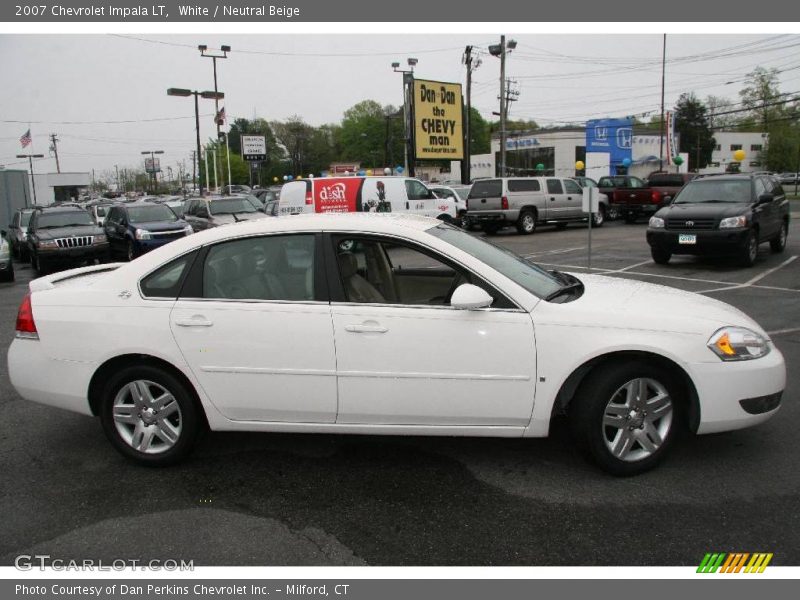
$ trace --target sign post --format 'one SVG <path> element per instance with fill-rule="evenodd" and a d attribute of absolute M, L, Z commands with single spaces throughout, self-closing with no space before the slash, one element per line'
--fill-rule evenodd
<path fill-rule="evenodd" d="M 592 244 L 592 227 L 594 215 L 599 209 L 599 188 L 591 187 L 584 187 L 582 191 L 582 209 L 584 213 L 588 213 L 588 259 L 587 263 L 588 271 L 591 272 Z"/>

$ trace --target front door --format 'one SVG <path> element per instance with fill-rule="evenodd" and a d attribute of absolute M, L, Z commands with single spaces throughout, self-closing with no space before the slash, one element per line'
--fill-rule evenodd
<path fill-rule="evenodd" d="M 564 187 L 564 191 L 566 196 L 564 215 L 571 219 L 577 219 L 583 217 L 582 206 L 582 190 L 576 181 L 569 179 L 564 179 L 562 182 Z"/>
<path fill-rule="evenodd" d="M 211 247 L 193 268 L 190 278 L 171 313 L 171 330 L 190 368 L 212 402 L 224 416 L 232 420 L 249 421 L 333 423 L 336 416 L 336 361 L 329 303 L 320 300 L 315 275 L 317 237 L 313 234 L 248 237 L 222 242 Z"/>
<path fill-rule="evenodd" d="M 546 207 L 547 205 L 546 219 L 558 220 L 562 219 L 569 218 L 570 211 L 562 183 L 560 179 L 550 178 L 546 180 Z"/>
<path fill-rule="evenodd" d="M 333 283 L 332 294 L 341 294 L 331 305 L 336 344 L 339 402 L 337 423 L 439 426 L 527 426 L 533 407 L 536 364 L 535 345 L 531 317 L 467 270 L 424 248 L 390 238 L 335 235 L 327 246 L 331 262 L 338 266 L 339 279 Z M 455 288 L 466 281 L 485 288 L 496 300 L 497 309 L 455 310 L 448 303 Z"/>

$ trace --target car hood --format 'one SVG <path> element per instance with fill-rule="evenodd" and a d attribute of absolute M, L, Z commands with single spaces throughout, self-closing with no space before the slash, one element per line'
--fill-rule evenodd
<path fill-rule="evenodd" d="M 718 219 L 745 214 L 751 210 L 750 205 L 745 203 L 689 203 L 685 204 L 673 204 L 663 208 L 655 214 L 661 218 L 696 219 Z"/>
<path fill-rule="evenodd" d="M 91 225 L 40 229 L 36 231 L 36 236 L 40 239 L 54 239 L 78 236 L 99 235 L 105 232 L 95 224 Z"/>
<path fill-rule="evenodd" d="M 561 304 L 543 303 L 547 306 L 544 311 L 552 318 L 558 314 L 557 324 L 611 327 L 611 328 L 665 331 L 680 333 L 710 335 L 722 326 L 742 326 L 760 333 L 766 337 L 764 330 L 751 318 L 735 307 L 710 297 L 665 286 L 628 279 L 597 275 L 573 274 L 584 283 L 584 294 L 574 301 Z M 538 312 L 539 306 L 533 312 Z"/>
<path fill-rule="evenodd" d="M 229 214 L 213 215 L 213 222 L 218 225 L 238 222 L 233 215 Z M 238 221 L 244 221 L 260 219 L 267 216 L 263 213 L 258 212 L 254 213 L 247 213 L 237 214 Z"/>
<path fill-rule="evenodd" d="M 180 219 L 176 221 L 162 221 L 152 222 L 132 223 L 131 227 L 155 232 L 181 230 L 185 228 L 187 223 Z"/>

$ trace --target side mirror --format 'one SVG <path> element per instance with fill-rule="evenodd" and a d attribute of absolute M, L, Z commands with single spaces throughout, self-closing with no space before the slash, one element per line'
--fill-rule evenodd
<path fill-rule="evenodd" d="M 489 307 L 493 301 L 492 297 L 483 289 L 474 285 L 465 283 L 459 286 L 452 295 L 450 304 L 454 308 L 461 310 L 471 310 Z"/>
<path fill-rule="evenodd" d="M 760 195 L 758 199 L 758 204 L 763 204 L 772 202 L 774 199 L 774 195 L 770 193 L 766 193 L 761 195 Z"/>
<path fill-rule="evenodd" d="M 673 200 L 673 197 L 668 195 L 663 197 L 663 204 L 666 206 L 671 204 Z"/>

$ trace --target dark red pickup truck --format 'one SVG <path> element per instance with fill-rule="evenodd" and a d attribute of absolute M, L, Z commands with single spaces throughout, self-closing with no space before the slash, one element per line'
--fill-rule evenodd
<path fill-rule="evenodd" d="M 597 185 L 603 189 L 604 178 L 610 180 L 605 184 L 616 183 L 611 193 L 601 190 L 608 194 L 612 205 L 620 217 L 624 218 L 627 223 L 634 223 L 639 217 L 652 215 L 664 205 L 666 197 L 673 198 L 687 182 L 694 178 L 694 174 L 687 174 L 655 172 L 650 175 L 647 182 L 635 177 L 627 176 L 602 177 Z"/>

